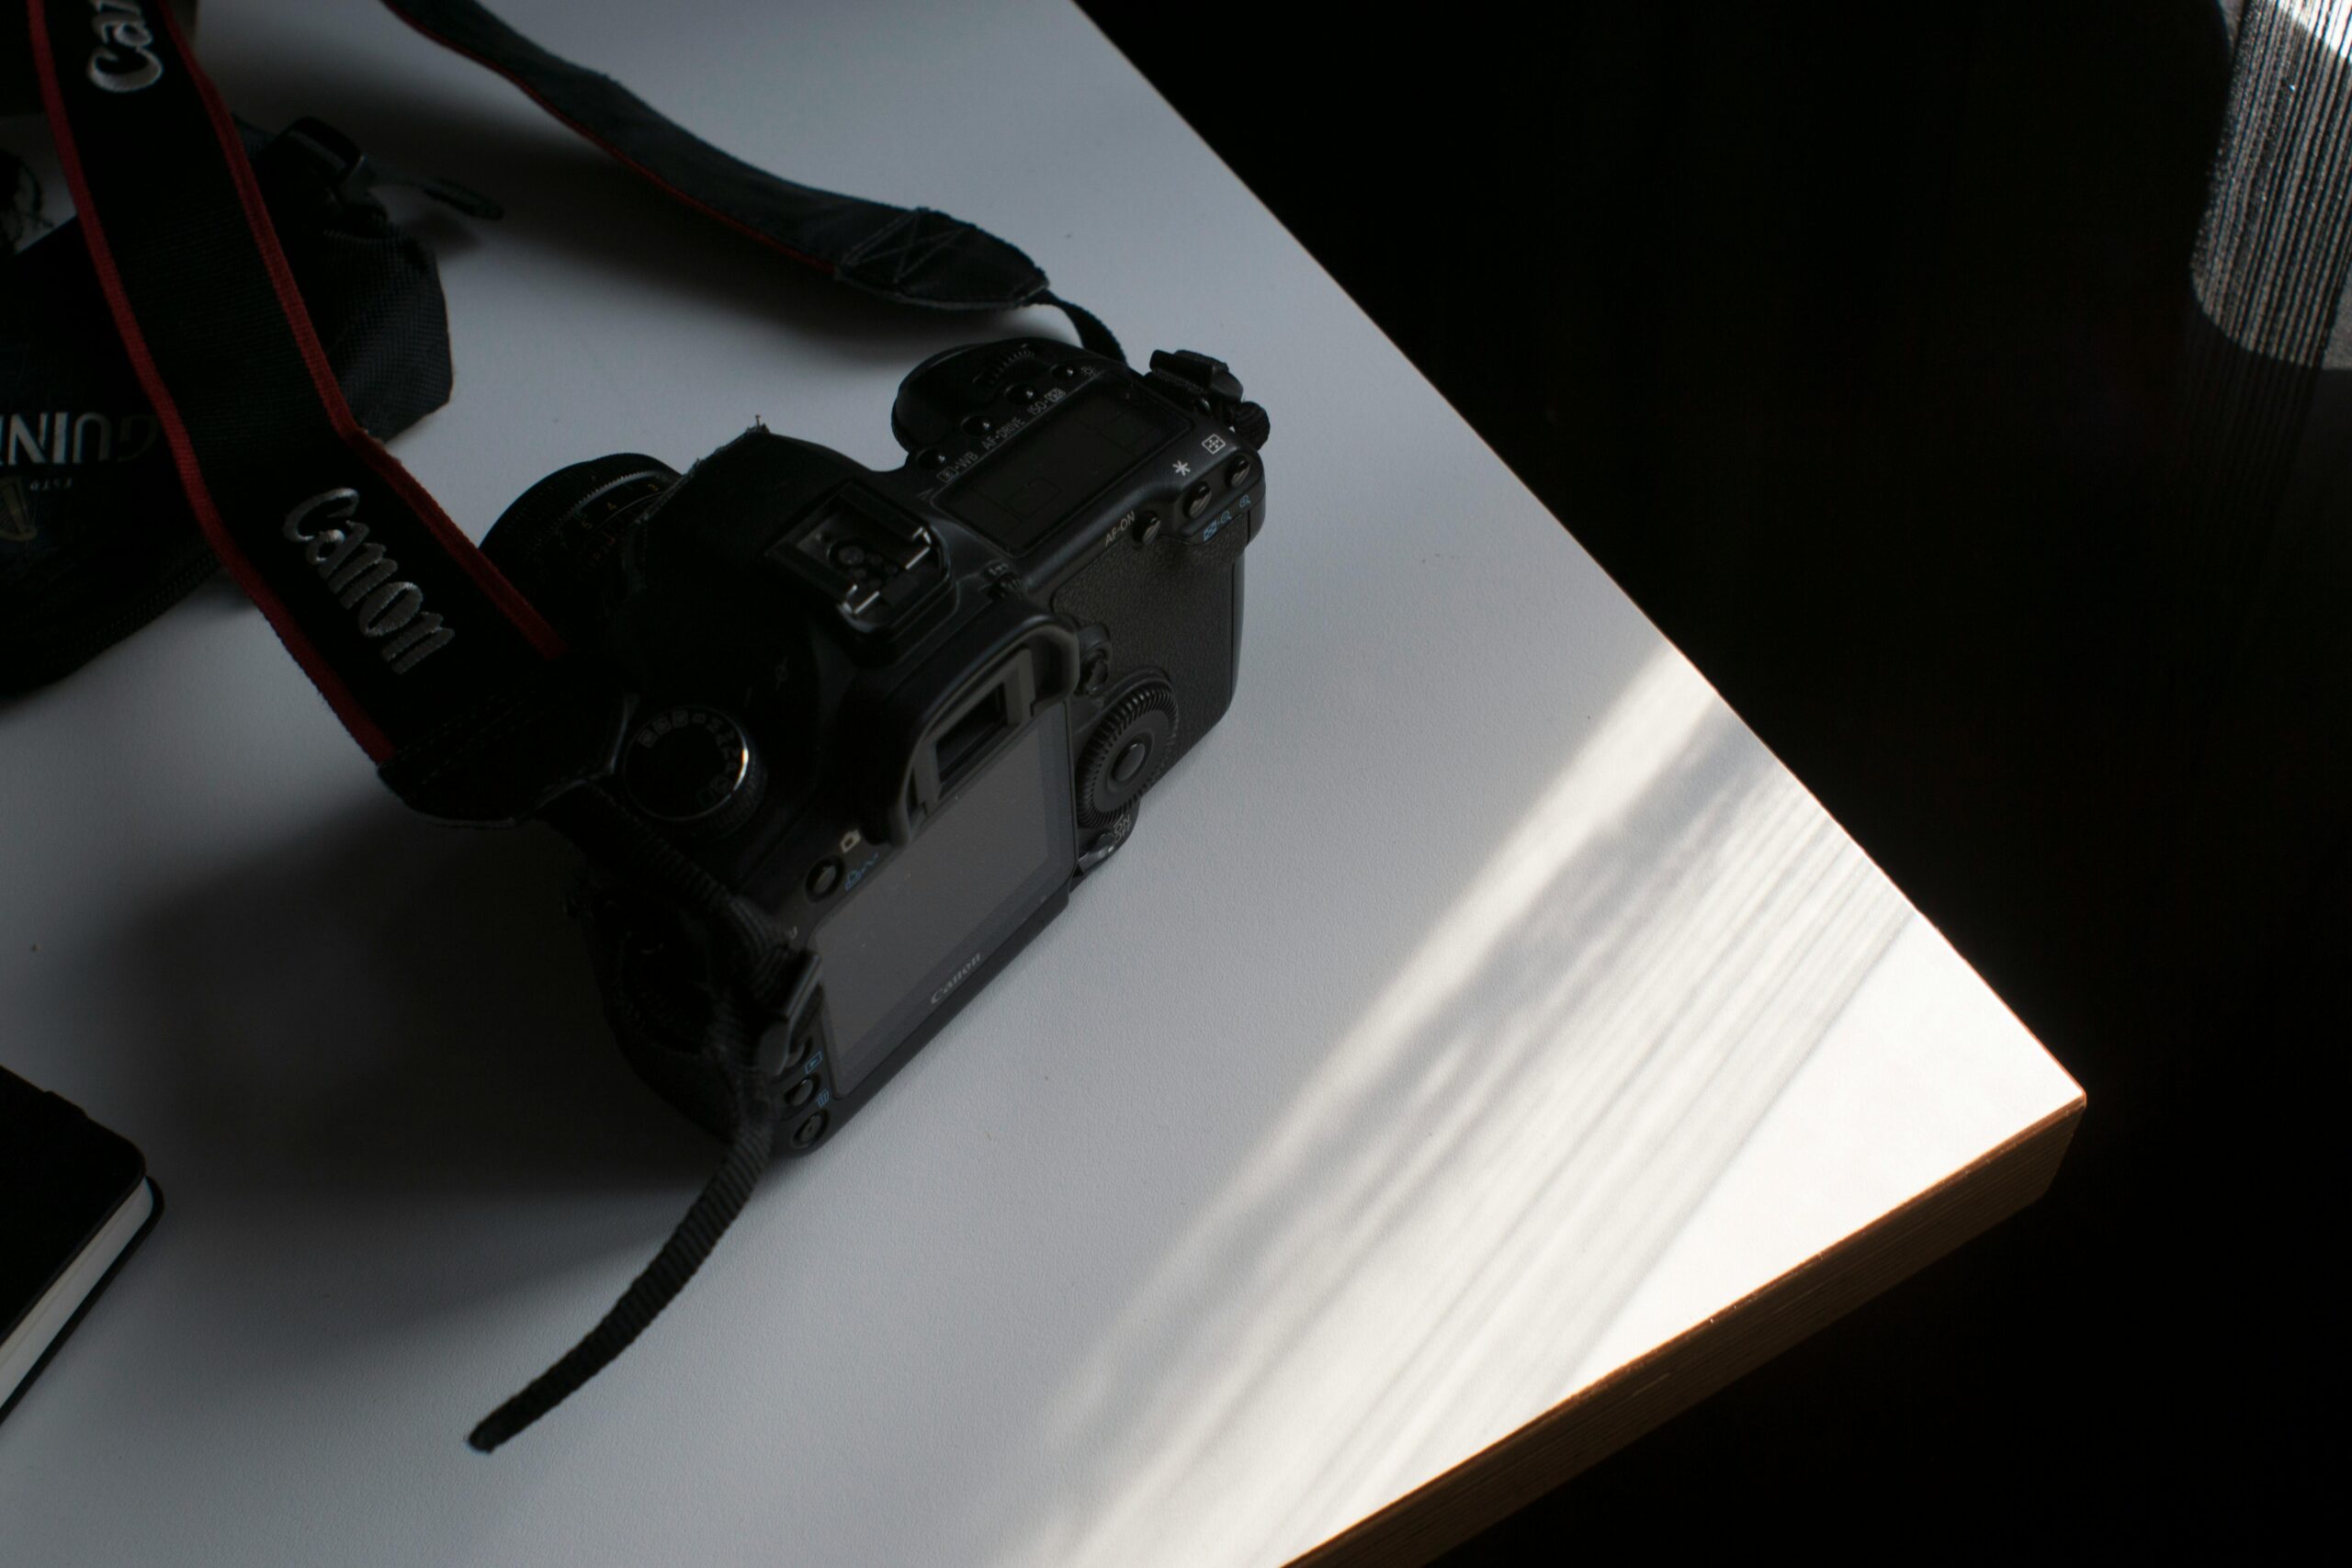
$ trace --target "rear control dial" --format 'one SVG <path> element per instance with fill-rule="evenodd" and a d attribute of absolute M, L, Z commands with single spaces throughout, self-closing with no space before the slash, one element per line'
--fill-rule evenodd
<path fill-rule="evenodd" d="M 622 781 L 631 801 L 647 816 L 672 827 L 691 829 L 695 836 L 716 836 L 740 825 L 757 806 L 764 776 L 748 737 L 731 717 L 717 709 L 696 705 L 673 706 L 639 724 L 630 737 L 622 761 Z"/>
<path fill-rule="evenodd" d="M 1134 688 L 1105 714 L 1082 754 L 1079 770 L 1079 815 L 1086 827 L 1099 827 L 1115 820 L 1158 777 L 1172 756 L 1179 718 L 1174 691 L 1163 681 L 1152 680 Z"/>

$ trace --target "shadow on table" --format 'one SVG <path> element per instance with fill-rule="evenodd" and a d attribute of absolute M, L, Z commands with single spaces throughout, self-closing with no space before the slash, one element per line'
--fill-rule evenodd
<path fill-rule="evenodd" d="M 114 964 L 116 992 L 150 1010 L 151 1074 L 171 1084 L 186 1131 L 240 1186 L 354 1201 L 397 1192 L 588 1191 L 671 1187 L 696 1177 L 708 1146 L 626 1072 L 603 1022 L 579 935 L 562 908 L 579 857 L 546 829 L 481 833 L 431 827 L 384 800 L 319 824 L 153 910 Z"/>

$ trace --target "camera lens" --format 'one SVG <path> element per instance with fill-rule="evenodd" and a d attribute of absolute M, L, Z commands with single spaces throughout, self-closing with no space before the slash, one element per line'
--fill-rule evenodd
<path fill-rule="evenodd" d="M 601 592 L 608 585 L 618 549 L 647 505 L 678 479 L 675 471 L 657 459 L 636 454 L 618 454 L 569 466 L 540 479 L 508 506 L 482 541 L 483 552 L 536 608 L 571 638 L 602 619 Z"/>

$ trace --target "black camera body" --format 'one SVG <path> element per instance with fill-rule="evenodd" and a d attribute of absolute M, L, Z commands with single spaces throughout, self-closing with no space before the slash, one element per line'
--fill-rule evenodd
<path fill-rule="evenodd" d="M 1071 888 L 1127 840 L 1143 795 L 1222 716 L 1236 689 L 1246 552 L 1263 519 L 1265 417 L 1222 364 L 1195 354 L 1155 355 L 1149 374 L 1057 341 L 1025 339 L 954 350 L 928 360 L 903 381 L 891 417 L 908 463 L 878 473 L 825 448 L 754 428 L 680 476 L 653 458 L 614 456 L 560 469 L 516 501 L 485 541 L 485 551 L 577 649 L 639 699 L 606 792 L 771 929 L 780 950 L 816 960 L 790 1017 L 749 1019 L 732 1032 L 781 1096 L 775 1152 L 806 1152 L 840 1126 L 1065 906 Z M 641 1077 L 713 1132 L 729 1136 L 741 1107 L 711 1023 L 732 1002 L 713 931 L 620 876 L 595 875 L 581 906 L 615 1032 Z"/>

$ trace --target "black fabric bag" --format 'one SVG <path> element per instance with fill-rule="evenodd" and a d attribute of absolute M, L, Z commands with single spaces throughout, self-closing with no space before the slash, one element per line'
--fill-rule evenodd
<path fill-rule="evenodd" d="M 161 614 L 219 568 L 187 503 L 171 455 L 113 325 L 77 226 L 70 218 L 11 255 L 0 251 L 0 693 L 17 694 L 56 681 Z M 372 191 L 373 175 L 356 148 L 330 127 L 305 119 L 275 135 L 240 126 L 269 214 L 342 391 L 359 422 L 379 440 L 397 434 L 447 400 L 453 378 L 443 295 L 431 252 L 395 222 Z M 13 224 L 39 225 L 40 191 L 31 171 L 6 158 L 0 168 Z M 426 186 L 480 214 L 494 209 L 445 187 Z"/>

